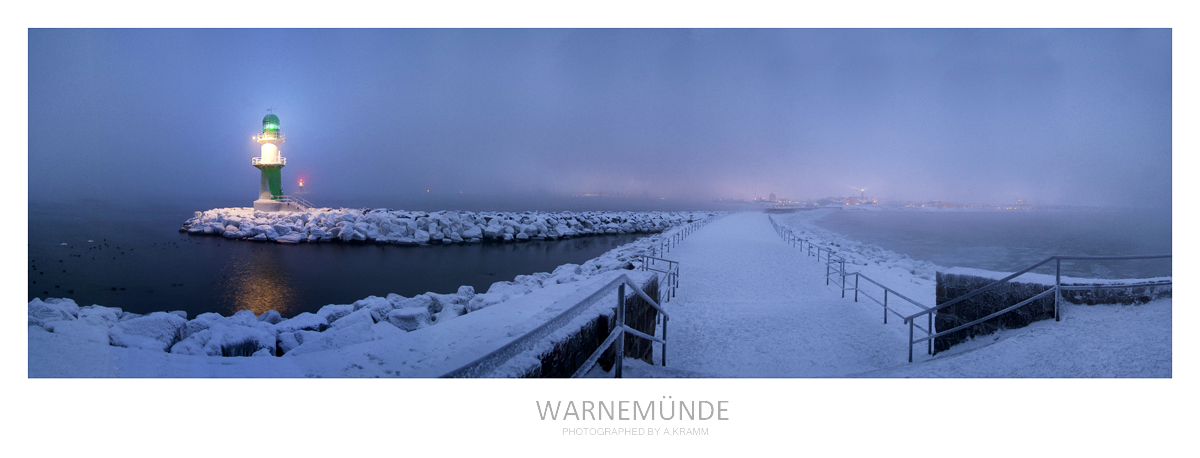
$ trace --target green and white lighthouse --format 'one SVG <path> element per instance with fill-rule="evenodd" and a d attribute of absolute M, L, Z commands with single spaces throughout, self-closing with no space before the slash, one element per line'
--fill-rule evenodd
<path fill-rule="evenodd" d="M 253 206 L 255 210 L 270 211 L 290 210 L 288 203 L 283 193 L 281 185 L 281 170 L 286 164 L 286 158 L 282 156 L 278 144 L 285 142 L 285 136 L 280 130 L 280 119 L 274 114 L 268 114 L 262 120 L 262 132 L 253 138 L 261 145 L 261 155 L 252 159 L 252 165 L 261 171 L 260 191 L 258 197 Z"/>

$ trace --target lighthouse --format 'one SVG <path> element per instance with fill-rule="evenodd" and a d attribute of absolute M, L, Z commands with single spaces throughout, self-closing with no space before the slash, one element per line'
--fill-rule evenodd
<path fill-rule="evenodd" d="M 260 189 L 258 199 L 254 201 L 254 210 L 269 211 L 293 210 L 289 204 L 290 199 L 283 195 L 281 184 L 281 170 L 286 164 L 286 159 L 282 154 L 278 146 L 285 141 L 285 136 L 280 130 L 280 119 L 274 114 L 268 114 L 262 119 L 262 133 L 253 137 L 261 146 L 260 156 L 252 159 L 252 165 L 261 171 Z"/>

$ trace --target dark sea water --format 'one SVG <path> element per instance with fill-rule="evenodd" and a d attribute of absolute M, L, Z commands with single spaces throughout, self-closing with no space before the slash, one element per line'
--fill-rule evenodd
<path fill-rule="evenodd" d="M 945 267 L 961 266 L 998 271 L 1016 271 L 1053 255 L 1137 255 L 1172 253 L 1171 212 L 1167 209 L 1089 209 L 1085 210 L 1045 210 L 1023 211 L 998 210 L 962 211 L 917 211 L 913 210 L 877 211 L 830 210 L 828 216 L 818 221 L 817 225 L 854 239 Z M 1171 259 L 1126 261 L 1063 261 L 1064 275 L 1092 278 L 1142 278 L 1172 275 Z M 1038 271 L 1052 273 L 1051 268 Z"/>
<path fill-rule="evenodd" d="M 482 244 L 410 247 L 331 243 L 289 245 L 237 241 L 214 236 L 179 234 L 179 226 L 196 211 L 223 205 L 113 205 L 96 202 L 40 204 L 31 202 L 29 210 L 28 273 L 28 298 L 69 297 L 81 305 L 100 304 L 138 313 L 184 309 L 192 317 L 205 311 L 226 314 L 245 309 L 260 313 L 274 309 L 287 318 L 306 311 L 313 312 L 327 304 L 351 303 L 368 296 L 394 293 L 409 297 L 426 292 L 454 293 L 460 285 L 471 285 L 480 294 L 494 282 L 512 280 L 515 276 L 550 271 L 566 262 L 579 264 L 645 235 L 632 234 L 584 237 L 557 241 L 534 241 L 511 244 Z"/>

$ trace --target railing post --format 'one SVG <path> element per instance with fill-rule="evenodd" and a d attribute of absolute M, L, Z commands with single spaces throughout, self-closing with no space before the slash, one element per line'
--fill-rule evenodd
<path fill-rule="evenodd" d="M 883 323 L 887 325 L 888 305 L 888 292 L 889 290 L 885 288 L 884 291 L 884 302 L 883 307 L 884 305 Z"/>
<path fill-rule="evenodd" d="M 844 271 L 844 265 L 843 263 L 843 267 L 840 272 L 841 280 L 841 286 L 840 284 L 842 298 L 846 297 L 845 296 L 845 282 L 846 274 Z"/>
<path fill-rule="evenodd" d="M 856 272 L 856 279 L 855 286 L 854 301 L 856 302 L 858 301 L 858 297 L 859 277 L 859 273 Z"/>
<path fill-rule="evenodd" d="M 826 285 L 828 286 L 830 282 L 829 273 L 830 275 L 830 265 L 827 261 L 826 264 L 827 269 L 826 274 Z M 818 256 L 818 260 L 819 262 L 819 258 Z M 819 251 L 818 254 L 819 256 Z"/>
<path fill-rule="evenodd" d="M 932 320 L 933 312 L 927 314 L 927 337 L 933 335 L 932 326 Z M 934 339 L 930 338 L 926 340 L 927 342 L 927 354 L 932 355 L 932 343 Z"/>
<path fill-rule="evenodd" d="M 662 366 L 666 366 L 666 351 L 667 331 L 667 322 L 669 319 L 669 317 L 664 316 L 662 321 L 663 335 L 663 339 L 664 343 L 662 345 Z"/>
<path fill-rule="evenodd" d="M 908 362 L 912 363 L 913 357 L 912 358 L 913 337 L 913 327 L 916 321 L 912 320 L 907 320 L 909 325 L 909 339 L 908 358 Z"/>
<path fill-rule="evenodd" d="M 622 378 L 623 370 L 624 349 L 625 331 L 624 333 L 625 319 L 625 285 L 623 281 L 618 288 L 618 295 L 616 317 L 616 325 L 620 331 L 620 335 L 615 343 L 616 351 L 616 355 L 615 378 Z"/>
<path fill-rule="evenodd" d="M 841 287 L 843 294 L 844 299 L 846 287 L 845 289 L 846 278 L 847 274 L 844 269 L 844 259 L 840 259 L 840 267 L 842 283 Z"/>
<path fill-rule="evenodd" d="M 1061 259 L 1056 259 L 1056 279 L 1055 288 L 1054 309 L 1054 313 L 1056 322 L 1060 320 L 1061 280 Z"/>
<path fill-rule="evenodd" d="M 673 298 L 676 294 L 677 289 L 679 285 L 679 279 L 678 281 L 679 275 L 679 268 L 677 265 L 675 271 L 674 275 L 672 291 L 672 296 Z"/>

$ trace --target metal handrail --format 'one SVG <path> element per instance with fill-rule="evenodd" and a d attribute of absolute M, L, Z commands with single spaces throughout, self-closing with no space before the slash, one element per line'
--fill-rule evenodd
<path fill-rule="evenodd" d="M 631 286 L 636 294 L 651 305 L 657 313 L 662 315 L 663 337 L 651 339 L 664 345 L 662 363 L 665 367 L 666 331 L 666 324 L 670 316 L 658 303 L 654 301 L 634 282 L 627 275 L 623 274 L 596 290 L 586 298 L 534 329 L 503 346 L 477 359 L 441 376 L 441 378 L 483 377 L 490 373 L 520 353 L 530 350 L 535 344 L 577 317 L 614 289 L 618 290 L 617 320 L 614 330 L 596 352 L 580 367 L 590 369 L 607 347 L 617 340 L 616 376 L 620 377 L 623 369 L 624 350 L 622 337 L 626 331 L 635 331 L 624 326 L 625 303 L 625 285 Z M 576 371 L 574 377 L 587 373 Z M 645 334 L 639 332 L 635 335 L 645 338 Z"/>
<path fill-rule="evenodd" d="M 1053 292 L 1055 296 L 1054 311 L 1055 321 L 1061 320 L 1061 291 L 1124 288 L 1171 285 L 1172 281 L 1154 281 L 1135 283 L 1103 285 L 1061 285 L 1061 260 L 1089 260 L 1094 261 L 1172 258 L 1172 254 L 1105 256 L 1057 255 L 1049 257 L 1024 269 L 944 303 L 931 307 L 927 307 L 868 277 L 860 272 L 845 273 L 844 257 L 838 256 L 837 267 L 833 267 L 835 262 L 831 258 L 834 253 L 833 249 L 823 248 L 829 252 L 826 256 L 826 284 L 828 285 L 832 274 L 842 275 L 841 287 L 843 299 L 847 290 L 853 290 L 855 303 L 860 293 L 884 307 L 884 324 L 889 312 L 904 319 L 904 323 L 909 325 L 909 362 L 912 362 L 912 348 L 916 343 L 927 342 L 927 353 L 932 354 L 933 339 L 986 321 L 1024 306 Z M 933 319 L 937 311 L 983 293 L 1046 264 L 1055 260 L 1055 285 L 1029 299 L 986 316 L 941 332 L 933 332 Z M 790 228 L 777 223 L 772 216 L 767 215 L 778 234 L 794 246 L 799 242 L 801 249 L 808 243 L 808 254 L 812 257 L 812 248 L 816 245 L 818 262 L 823 247 L 801 238 Z M 921 311 L 905 316 L 888 307 L 888 295 L 894 295 L 918 307 Z M 859 279 L 864 279 L 884 289 L 883 301 L 864 292 L 859 286 Z M 845 276 L 855 274 L 855 284 L 853 288 L 845 288 Z M 926 327 L 916 326 L 915 319 L 924 314 L 927 318 Z M 916 328 L 924 331 L 926 336 L 918 339 L 913 335 Z"/>
<path fill-rule="evenodd" d="M 586 298 L 533 330 L 492 352 L 441 376 L 445 378 L 480 377 L 488 374 L 515 356 L 530 349 L 533 345 L 578 316 L 614 288 L 618 288 L 617 324 L 615 328 L 600 346 L 572 376 L 577 377 L 584 375 L 593 367 L 607 348 L 617 341 L 616 376 L 621 377 L 623 370 L 624 348 L 623 336 L 627 333 L 662 344 L 661 365 L 666 366 L 666 343 L 667 323 L 670 316 L 661 305 L 661 301 L 655 301 L 626 275 L 622 275 L 595 291 Z M 656 324 L 662 322 L 662 337 L 658 338 L 627 327 L 624 323 L 626 285 L 631 286 L 636 294 L 656 310 Z M 710 222 L 716 217 L 709 217 L 702 220 L 690 223 L 672 237 L 678 236 L 676 243 Z M 670 277 L 671 297 L 678 285 L 678 262 L 644 255 L 643 257 L 669 262 L 673 272 Z M 660 297 L 664 287 L 660 284 Z"/>
<path fill-rule="evenodd" d="M 651 255 L 639 255 L 642 259 L 641 270 L 646 271 L 652 271 L 664 274 L 662 277 L 664 281 L 659 289 L 661 302 L 668 302 L 676 295 L 679 282 L 679 263 L 656 256 L 664 254 L 680 244 L 687 237 L 716 218 L 717 217 L 707 217 L 702 220 L 689 223 L 679 230 L 659 242 L 658 246 L 651 246 Z M 658 261 L 667 262 L 669 266 L 664 270 L 651 267 Z"/>
<path fill-rule="evenodd" d="M 1028 304 L 1053 292 L 1054 296 L 1054 316 L 1056 322 L 1061 320 L 1062 291 L 1101 288 L 1128 288 L 1149 286 L 1170 285 L 1171 281 L 1160 281 L 1111 285 L 1070 286 L 1063 287 L 1061 277 L 1061 260 L 1126 260 L 1171 258 L 1172 254 L 1157 254 L 1155 255 L 1106 256 L 1081 256 L 1055 255 L 1015 273 L 939 305 L 918 312 L 905 318 L 905 323 L 910 325 L 909 362 L 912 362 L 912 345 L 960 330 L 983 322 Z M 934 333 L 923 339 L 914 340 L 911 327 L 915 318 L 921 315 L 928 315 L 930 320 L 937 311 L 982 293 L 1045 264 L 1055 260 L 1055 284 L 1047 289 L 1031 298 L 992 314 L 955 327 L 950 330 Z"/>
<path fill-rule="evenodd" d="M 664 274 L 660 283 L 661 288 L 659 290 L 660 302 L 669 302 L 671 298 L 675 296 L 678 284 L 679 262 L 651 256 L 643 255 L 639 255 L 642 258 L 641 271 L 651 271 Z M 666 262 L 668 265 L 666 269 L 658 269 L 650 266 L 659 261 Z"/>
<path fill-rule="evenodd" d="M 260 156 L 252 158 L 252 165 L 282 165 L 286 166 L 286 157 L 280 156 L 279 158 L 279 162 L 263 162 L 263 157 Z"/>
<path fill-rule="evenodd" d="M 924 310 L 929 308 L 858 272 L 847 273 L 845 267 L 845 257 L 838 255 L 834 260 L 835 251 L 830 248 L 815 244 L 808 239 L 801 239 L 792 228 L 777 223 L 772 216 L 768 215 L 771 222 L 777 232 L 794 246 L 799 241 L 802 250 L 806 242 L 808 246 L 807 253 L 812 256 L 813 246 L 817 249 L 816 254 L 817 260 L 820 261 L 821 252 L 826 250 L 826 286 L 830 283 L 832 276 L 840 275 L 840 288 L 843 299 L 847 290 L 854 290 L 854 299 L 857 303 L 859 293 L 884 307 L 883 322 L 887 324 L 887 317 L 889 312 L 901 318 L 906 318 L 905 324 L 910 324 L 910 343 L 911 343 L 914 330 L 919 329 L 930 335 L 933 329 L 932 314 L 928 317 L 928 322 L 924 328 L 909 322 L 906 317 L 888 306 L 889 295 L 894 295 Z M 860 277 L 878 286 L 884 290 L 882 301 L 862 291 L 859 285 Z M 853 288 L 846 288 L 846 277 L 850 275 L 855 275 L 855 284 Z M 931 354 L 932 354 L 932 339 L 927 350 Z M 912 344 L 909 345 L 910 361 Z"/>
<path fill-rule="evenodd" d="M 285 142 L 286 135 L 282 132 L 263 132 L 253 137 L 255 141 L 261 142 L 264 141 L 272 141 Z"/>
<path fill-rule="evenodd" d="M 595 365 L 606 350 L 615 343 L 615 355 L 614 376 L 621 379 L 623 375 L 624 345 L 624 335 L 627 333 L 643 339 L 659 342 L 662 346 L 662 353 L 661 364 L 665 367 L 666 363 L 667 327 L 669 315 L 657 302 L 653 300 L 637 285 L 629 279 L 625 274 L 618 278 L 621 282 L 615 281 L 606 286 L 605 291 L 616 282 L 618 291 L 617 296 L 618 300 L 616 317 L 614 329 L 605 340 L 573 374 L 571 378 L 578 378 L 587 374 Z M 655 309 L 657 313 L 662 315 L 662 338 L 658 338 L 625 326 L 625 285 L 631 286 L 638 295 Z"/>
<path fill-rule="evenodd" d="M 816 249 L 815 255 L 817 263 L 821 261 L 821 253 L 825 252 L 826 270 L 826 285 L 829 285 L 834 275 L 840 275 L 841 279 L 840 286 L 842 290 L 842 297 L 845 298 L 845 276 L 848 275 L 845 271 L 845 257 L 838 255 L 836 251 L 831 248 L 812 243 L 810 239 L 802 238 L 794 232 L 792 228 L 783 225 L 776 222 L 772 215 L 767 216 L 778 234 L 794 247 L 799 243 L 801 249 L 804 250 L 807 243 L 807 248 L 806 253 L 810 256 L 814 256 L 813 249 Z"/>
<path fill-rule="evenodd" d="M 666 254 L 675 247 L 696 230 L 706 225 L 715 218 L 710 216 L 702 220 L 689 223 L 680 230 L 672 234 L 668 237 L 659 241 L 658 246 L 651 246 L 651 252 L 654 256 Z"/>
<path fill-rule="evenodd" d="M 1051 261 L 1056 261 L 1056 288 L 1061 287 L 1061 260 L 1127 260 L 1171 258 L 1172 254 L 1157 254 L 1155 255 L 1111 256 L 1072 256 L 1058 255 L 1052 256 L 1008 276 L 972 291 L 964 295 L 913 315 L 908 318 L 927 313 L 931 313 L 970 298 L 1031 271 Z M 1128 284 L 1121 287 L 1129 287 L 1144 286 L 1148 284 Z"/>
<path fill-rule="evenodd" d="M 275 200 L 286 203 L 290 203 L 298 207 L 302 210 L 306 210 L 314 208 L 316 206 L 306 200 L 297 196 L 287 195 L 282 195 L 275 198 Z"/>

